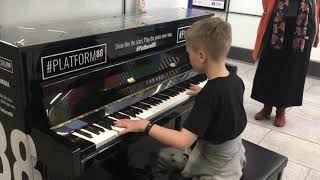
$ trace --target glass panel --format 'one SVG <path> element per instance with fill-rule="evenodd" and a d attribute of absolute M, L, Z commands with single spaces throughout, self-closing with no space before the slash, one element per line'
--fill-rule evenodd
<path fill-rule="evenodd" d="M 189 66 L 187 55 L 185 52 L 184 47 L 179 47 L 179 49 L 175 49 L 167 52 L 164 52 L 147 57 L 108 69 L 104 70 L 104 72 L 98 72 L 89 77 L 77 77 L 76 80 L 61 82 L 43 87 L 44 98 L 43 101 L 49 118 L 53 125 L 56 125 L 83 114 L 113 102 L 121 98 L 142 90 L 150 86 L 158 83 L 173 76 L 180 74 L 190 69 Z M 59 92 L 59 87 L 62 87 Z"/>
<path fill-rule="evenodd" d="M 3 20 L 0 30 L 0 40 L 12 44 L 18 44 L 21 46 L 29 46 L 39 44 L 59 41 L 81 37 L 117 31 L 125 29 L 129 29 L 148 25 L 184 19 L 191 16 L 199 16 L 206 13 L 204 11 L 183 9 L 171 9 L 168 11 L 157 10 L 155 14 L 154 12 L 139 14 L 127 14 L 123 15 L 120 11 L 117 15 L 109 16 L 111 15 L 98 15 L 75 17 L 68 19 L 51 19 L 39 21 L 31 21 L 21 22 L 17 21 L 16 24 L 6 24 L 7 22 Z M 0 10 L 0 17 L 1 15 L 1 8 Z"/>
<path fill-rule="evenodd" d="M 117 15 L 122 13 L 122 0 L 113 1 L 109 0 L 62 0 L 58 1 L 44 0 L 0 0 L 0 25 L 5 26 L 29 23 L 37 24 L 39 23 L 43 24 L 45 22 L 49 21 L 72 20 L 81 18 L 85 17 L 106 16 L 104 15 L 110 16 Z"/>
<path fill-rule="evenodd" d="M 229 11 L 232 12 L 248 14 L 261 16 L 263 12 L 262 1 L 263 0 L 230 0 L 229 5 Z"/>

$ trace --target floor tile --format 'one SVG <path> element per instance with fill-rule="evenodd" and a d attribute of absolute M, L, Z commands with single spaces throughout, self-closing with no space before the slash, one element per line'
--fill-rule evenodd
<path fill-rule="evenodd" d="M 260 144 L 261 146 L 266 148 L 284 155 L 288 157 L 289 159 L 290 160 L 294 162 L 302 165 L 319 171 L 320 169 L 320 145 L 315 143 L 314 143 L 279 132 L 273 130 L 269 133 L 267 135 L 261 142 Z"/>
<path fill-rule="evenodd" d="M 320 62 L 320 46 L 316 47 L 318 48 L 313 48 L 311 52 L 311 58 L 309 59 L 313 59 L 312 60 Z"/>
<path fill-rule="evenodd" d="M 296 116 L 290 111 L 287 116 L 287 122 L 285 127 L 279 128 L 275 127 L 271 129 L 276 129 L 287 134 L 293 135 L 297 137 L 305 139 L 319 144 L 320 146 L 320 124 L 319 120 L 310 119 L 306 119 L 298 116 Z"/>
<path fill-rule="evenodd" d="M 304 100 L 310 101 L 316 103 L 320 104 L 320 85 L 312 85 L 309 89 L 305 91 L 304 96 Z"/>
<path fill-rule="evenodd" d="M 283 154 L 289 158 L 288 166 L 284 172 L 283 179 L 288 180 L 320 180 L 320 122 L 320 79 L 309 77 L 306 78 L 303 106 L 298 107 L 287 108 L 287 125 L 282 128 L 275 127 L 273 124 L 275 114 L 274 110 L 270 120 L 260 121 L 254 120 L 254 115 L 262 108 L 262 104 L 250 98 L 256 66 L 231 60 L 231 63 L 239 67 L 238 74 L 243 80 L 246 87 L 246 89 L 244 96 L 244 104 L 248 118 L 248 124 L 243 134 L 243 138 L 254 143 L 258 143 L 264 147 L 277 152 Z"/>
<path fill-rule="evenodd" d="M 251 98 L 251 89 L 247 89 L 244 94 L 244 102 L 245 106 L 247 104 L 255 105 L 258 110 L 260 110 L 263 106 L 263 104 L 262 103 Z"/>
<path fill-rule="evenodd" d="M 310 89 L 313 84 L 314 86 L 314 83 L 315 79 L 308 77 L 306 77 L 304 89 L 305 92 Z"/>
<path fill-rule="evenodd" d="M 320 124 L 320 103 L 308 100 L 304 100 L 303 103 L 303 105 L 299 107 L 293 107 L 290 111 L 290 113 L 296 116 L 309 120 L 318 120 Z"/>
<path fill-rule="evenodd" d="M 265 126 L 265 125 L 267 121 L 271 121 L 272 120 L 268 120 L 258 121 L 254 120 L 254 117 L 257 112 L 260 111 L 263 106 L 262 104 L 257 105 L 259 103 L 257 102 L 256 102 L 257 104 L 247 103 L 244 104 L 245 109 L 248 121 L 252 122 L 256 124 L 260 124 Z M 274 116 L 274 112 L 273 111 L 272 116 Z"/>
<path fill-rule="evenodd" d="M 255 113 L 260 109 L 253 105 L 245 105 L 247 116 L 249 122 L 266 128 L 271 129 L 285 133 L 294 136 L 310 141 L 311 141 L 320 145 L 320 124 L 319 120 L 305 119 L 301 117 L 297 116 L 294 115 L 291 111 L 287 112 L 287 117 L 286 115 L 287 122 L 285 126 L 283 127 L 275 127 L 273 124 L 275 118 L 274 115 L 274 111 L 273 114 L 269 120 L 257 121 L 253 118 Z"/>
<path fill-rule="evenodd" d="M 271 131 L 271 129 L 267 128 L 254 124 L 250 122 L 249 121 L 242 135 L 243 139 L 244 139 L 251 142 L 255 144 L 258 144 L 267 134 L 267 133 Z"/>
<path fill-rule="evenodd" d="M 310 171 L 310 169 L 301 165 L 295 163 L 290 161 L 289 160 L 287 166 L 284 170 L 282 180 L 305 180 L 308 175 L 308 174 Z"/>
<path fill-rule="evenodd" d="M 256 67 L 252 67 L 246 71 L 242 74 L 239 74 L 240 78 L 241 77 L 245 84 L 253 84 L 253 82 L 256 70 Z"/>
<path fill-rule="evenodd" d="M 320 172 L 319 171 L 311 170 L 306 180 L 320 180 Z"/>

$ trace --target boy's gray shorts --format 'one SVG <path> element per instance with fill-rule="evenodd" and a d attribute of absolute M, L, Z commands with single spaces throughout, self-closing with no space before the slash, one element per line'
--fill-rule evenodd
<path fill-rule="evenodd" d="M 183 152 L 174 148 L 169 147 L 161 150 L 154 156 L 153 155 L 152 168 L 153 172 L 159 172 L 167 170 L 181 170 L 181 175 L 185 177 L 191 178 L 194 180 L 236 180 L 241 178 L 242 174 L 242 170 L 244 166 L 246 161 L 245 154 L 245 150 L 243 146 L 241 137 L 237 137 L 237 138 L 223 143 L 218 145 L 213 145 L 203 140 L 198 140 L 196 145 L 192 151 L 187 151 Z"/>

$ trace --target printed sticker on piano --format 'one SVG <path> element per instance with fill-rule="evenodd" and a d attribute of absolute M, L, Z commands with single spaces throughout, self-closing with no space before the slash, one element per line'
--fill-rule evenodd
<path fill-rule="evenodd" d="M 47 56 L 41 57 L 42 79 L 45 80 L 67 74 L 85 69 L 99 65 L 107 63 L 107 47 L 106 43 L 101 45 L 98 45 L 74 50 L 60 53 Z"/>
<path fill-rule="evenodd" d="M 187 30 L 191 27 L 189 26 L 184 26 L 186 27 L 182 27 L 178 28 L 177 33 L 177 43 L 185 42 L 187 40 L 185 39 L 186 37 Z"/>
<path fill-rule="evenodd" d="M 0 69 L 1 69 L 8 72 L 13 73 L 13 66 L 12 61 L 6 58 L 0 56 Z"/>

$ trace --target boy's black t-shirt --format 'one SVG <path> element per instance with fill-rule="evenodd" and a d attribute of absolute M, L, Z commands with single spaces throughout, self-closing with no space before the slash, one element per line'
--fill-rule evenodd
<path fill-rule="evenodd" d="M 226 77 L 219 77 L 208 81 L 207 83 L 196 97 L 195 104 L 189 116 L 186 120 L 183 125 L 184 128 L 196 134 L 202 139 L 210 142 L 214 144 L 219 144 L 237 137 L 242 133 L 247 123 L 247 119 L 243 104 L 244 85 L 241 79 L 235 73 L 231 73 Z"/>

